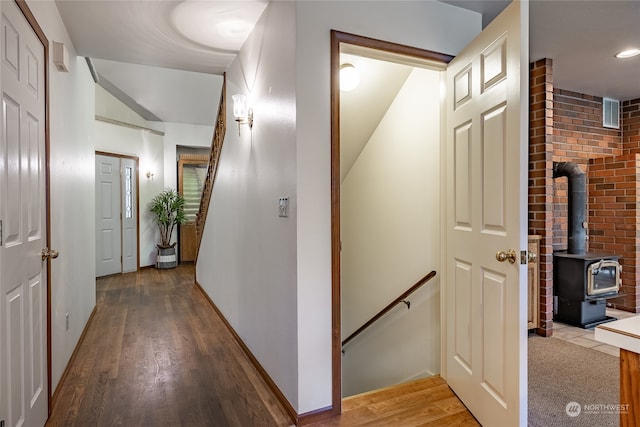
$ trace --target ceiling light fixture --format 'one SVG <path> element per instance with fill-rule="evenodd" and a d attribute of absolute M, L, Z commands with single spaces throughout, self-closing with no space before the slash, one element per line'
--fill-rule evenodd
<path fill-rule="evenodd" d="M 356 88 L 359 84 L 360 80 L 359 75 L 354 65 L 349 63 L 345 63 L 340 66 L 340 90 L 345 91 L 350 91 Z"/>
<path fill-rule="evenodd" d="M 190 40 L 199 44 L 222 51 L 237 51 L 241 48 L 268 4 L 266 1 L 226 1 L 218 0 L 214 1 L 191 0 L 170 3 L 177 3 L 171 12 L 171 22 L 177 31 Z M 234 52 L 225 52 L 229 54 Z"/>
<path fill-rule="evenodd" d="M 234 104 L 233 111 L 235 119 L 238 123 L 238 132 L 240 137 L 241 124 L 248 124 L 250 129 L 252 130 L 253 122 L 253 109 L 247 106 L 246 96 L 242 94 L 237 94 L 232 96 Z"/>
<path fill-rule="evenodd" d="M 632 48 L 632 49 L 625 50 L 620 52 L 615 55 L 617 59 L 618 58 L 623 59 L 633 57 L 639 55 L 640 55 L 640 49 L 636 48 Z"/>

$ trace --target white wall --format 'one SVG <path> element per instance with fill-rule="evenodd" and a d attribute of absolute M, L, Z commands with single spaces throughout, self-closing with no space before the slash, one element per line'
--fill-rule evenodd
<path fill-rule="evenodd" d="M 147 266 L 155 264 L 157 254 L 156 245 L 159 241 L 159 234 L 152 215 L 148 210 L 148 205 L 152 198 L 164 189 L 164 157 L 162 136 L 148 130 L 130 128 L 101 121 L 95 121 L 95 150 L 123 155 L 136 156 L 139 160 L 139 191 L 138 195 L 139 207 L 140 266 Z M 145 175 L 150 169 L 155 175 L 150 179 Z"/>
<path fill-rule="evenodd" d="M 156 225 L 147 208 L 149 202 L 154 196 L 165 188 L 177 188 L 177 174 L 176 145 L 184 145 L 198 147 L 210 147 L 214 126 L 209 126 L 162 122 L 148 122 L 101 87 L 96 84 L 96 115 L 146 128 L 157 130 L 153 131 L 122 126 L 101 121 L 96 121 L 96 150 L 117 154 L 135 156 L 139 158 L 139 168 L 140 256 L 140 266 L 154 265 L 156 258 L 156 245 L 159 239 Z M 148 179 L 146 175 L 149 170 L 154 174 L 152 179 Z M 176 232 L 174 232 L 173 242 L 177 241 Z M 213 99 L 218 99 L 217 94 Z"/>
<path fill-rule="evenodd" d="M 303 413 L 331 405 L 331 242 L 330 137 L 330 30 L 333 29 L 450 54 L 456 54 L 481 31 L 481 18 L 479 14 L 438 2 L 392 1 L 338 1 L 334 2 L 312 1 L 296 2 L 296 126 L 297 202 L 298 336 L 298 364 L 299 412 Z"/>
<path fill-rule="evenodd" d="M 96 107 L 95 115 L 108 118 L 118 121 L 135 125 L 142 127 L 149 127 L 149 123 L 134 111 L 128 107 L 121 101 L 116 98 L 101 86 L 99 84 L 95 85 L 96 99 Z"/>
<path fill-rule="evenodd" d="M 58 72 L 51 59 L 49 60 L 50 138 L 51 247 L 60 251 L 60 257 L 51 262 L 51 307 L 52 385 L 55 389 L 78 340 L 95 305 L 95 215 L 94 188 L 95 184 L 94 159 L 94 84 L 84 58 L 77 57 L 53 1 L 28 1 L 28 5 L 42 28 L 50 43 L 55 40 L 64 43 L 69 53 L 69 73 Z M 65 313 L 69 313 L 69 329 L 65 330 Z"/>
<path fill-rule="evenodd" d="M 177 174 L 177 146 L 201 147 L 210 149 L 214 130 L 214 126 L 209 126 L 164 122 L 164 123 L 154 122 L 158 124 L 155 128 L 163 127 L 165 135 L 163 139 L 164 159 L 164 188 L 169 188 L 178 189 Z M 176 248 L 178 254 L 179 250 L 178 228 L 176 227 L 172 235 L 172 241 L 178 242 Z M 212 99 L 220 99 L 219 94 Z"/>
<path fill-rule="evenodd" d="M 252 135 L 245 126 L 241 137 L 237 136 L 230 97 L 227 112 L 229 121 L 218 178 L 214 190 L 196 271 L 198 280 L 300 415 L 332 405 L 331 277 L 330 106 L 329 69 L 331 28 L 451 54 L 461 50 L 481 29 L 481 15 L 437 2 L 400 2 L 304 1 L 299 2 L 271 2 L 236 60 L 228 71 L 228 96 L 241 91 L 249 95 L 254 106 L 255 123 Z M 289 219 L 277 218 L 277 199 L 288 195 L 292 203 Z"/>
<path fill-rule="evenodd" d="M 211 148 L 214 126 L 207 126 L 177 123 L 163 122 L 164 134 L 164 186 L 177 189 L 177 166 L 176 147 L 181 146 Z M 219 99 L 219 94 L 211 99 Z"/>
<path fill-rule="evenodd" d="M 295 409 L 298 405 L 297 375 L 296 254 L 295 121 L 294 75 L 295 4 L 291 2 L 271 2 L 252 34 L 227 72 L 227 128 L 220 166 L 211 201 L 196 270 L 196 278 Z M 240 137 L 233 116 L 231 94 L 244 93 L 252 100 L 255 121 L 252 132 L 245 124 Z M 278 197 L 290 197 L 289 218 L 278 218 Z"/>
<path fill-rule="evenodd" d="M 343 340 L 429 272 L 440 268 L 439 194 L 440 72 L 416 68 L 411 73 L 342 184 L 341 191 L 342 289 L 342 336 Z M 408 298 L 411 308 L 401 304 L 346 346 L 343 358 L 343 395 L 347 396 L 399 383 L 417 377 L 439 373 L 440 360 L 440 296 L 438 279 L 434 278 Z"/>

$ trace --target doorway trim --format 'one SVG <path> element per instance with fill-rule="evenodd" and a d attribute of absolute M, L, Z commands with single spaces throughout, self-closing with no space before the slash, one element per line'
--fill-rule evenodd
<path fill-rule="evenodd" d="M 96 150 L 94 155 L 100 155 L 114 157 L 120 159 L 129 159 L 133 160 L 135 165 L 136 187 L 136 241 L 136 271 L 140 271 L 140 200 L 140 193 L 139 189 L 140 185 L 139 166 L 139 159 L 137 156 L 125 155 L 114 153 Z M 122 205 L 120 211 L 122 214 Z M 121 274 L 122 272 L 122 264 L 121 266 Z"/>
<path fill-rule="evenodd" d="M 422 62 L 436 63 L 444 66 L 452 60 L 453 56 L 432 51 L 356 35 L 331 29 L 330 83 L 331 93 L 331 249 L 332 275 L 332 405 L 329 415 L 337 415 L 341 413 L 342 396 L 341 392 L 342 382 L 341 372 L 342 368 L 341 327 L 341 262 L 340 258 L 341 246 L 340 213 L 340 90 L 339 85 L 340 51 L 343 44 L 380 51 L 396 56 L 406 57 Z"/>

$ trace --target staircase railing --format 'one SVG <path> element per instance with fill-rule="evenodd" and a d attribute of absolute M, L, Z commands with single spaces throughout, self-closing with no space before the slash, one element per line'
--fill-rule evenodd
<path fill-rule="evenodd" d="M 366 329 L 382 317 L 398 304 L 402 302 L 406 304 L 409 309 L 410 307 L 410 302 L 405 300 L 407 297 L 430 280 L 436 275 L 436 271 L 432 271 L 422 278 L 415 284 L 390 303 L 354 332 L 341 342 L 343 347 Z"/>
<path fill-rule="evenodd" d="M 203 190 L 201 199 L 195 222 L 196 234 L 196 253 L 195 260 L 197 261 L 202 239 L 202 234 L 206 220 L 211 197 L 212 191 L 217 173 L 220 156 L 226 131 L 226 74 L 224 74 L 217 118 L 212 140 L 211 149 L 206 177 L 204 181 Z"/>

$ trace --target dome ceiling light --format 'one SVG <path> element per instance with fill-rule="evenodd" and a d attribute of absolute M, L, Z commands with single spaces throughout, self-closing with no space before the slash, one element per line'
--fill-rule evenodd
<path fill-rule="evenodd" d="M 345 63 L 340 66 L 340 91 L 350 91 L 354 89 L 359 85 L 360 79 L 358 72 L 355 67 L 355 66 L 349 63 Z"/>
<path fill-rule="evenodd" d="M 192 41 L 208 47 L 223 51 L 235 52 L 239 50 L 267 5 L 267 2 L 257 1 L 207 1 L 193 0 L 179 3 L 172 12 L 171 19 L 174 26 L 180 33 Z"/>
<path fill-rule="evenodd" d="M 640 49 L 636 48 L 631 48 L 633 49 L 628 49 L 620 52 L 615 55 L 617 59 L 618 58 L 623 59 L 633 57 L 639 55 L 640 55 Z"/>

